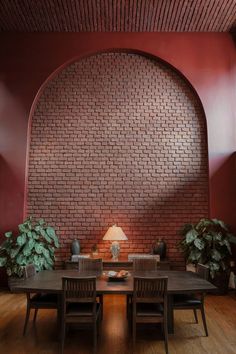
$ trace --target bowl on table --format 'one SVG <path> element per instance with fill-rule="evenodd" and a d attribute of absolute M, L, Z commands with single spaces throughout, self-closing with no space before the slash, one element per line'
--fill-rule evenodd
<path fill-rule="evenodd" d="M 121 270 L 119 271 L 110 271 L 107 273 L 108 279 L 108 281 L 122 281 L 126 279 L 128 277 L 129 273 L 129 272 L 125 270 Z"/>

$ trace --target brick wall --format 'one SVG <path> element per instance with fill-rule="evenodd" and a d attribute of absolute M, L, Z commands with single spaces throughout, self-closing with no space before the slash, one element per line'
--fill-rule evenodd
<path fill-rule="evenodd" d="M 58 254 L 58 263 L 70 257 L 70 242 L 76 237 L 81 240 L 82 252 L 89 252 L 93 244 L 97 242 L 101 255 L 109 255 L 109 243 L 101 240 L 110 224 L 115 223 L 122 227 L 129 240 L 122 243 L 122 255 L 132 252 L 149 252 L 154 241 L 159 237 L 163 237 L 167 243 L 169 259 L 180 268 L 183 264 L 183 259 L 176 246 L 178 239 L 177 231 L 183 223 L 195 221 L 208 214 L 208 179 L 206 131 L 202 109 L 192 89 L 171 69 L 159 62 L 137 55 L 125 53 L 104 53 L 84 59 L 71 65 L 64 70 L 47 86 L 39 100 L 32 121 L 31 143 L 29 161 L 28 204 L 28 214 L 38 217 L 42 217 L 57 228 L 61 244 Z"/>

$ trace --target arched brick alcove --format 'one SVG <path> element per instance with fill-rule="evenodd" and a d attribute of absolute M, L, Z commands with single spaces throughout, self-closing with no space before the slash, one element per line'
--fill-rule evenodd
<path fill-rule="evenodd" d="M 182 224 L 189 221 L 194 222 L 208 214 L 208 182 L 207 149 L 205 119 L 200 102 L 190 86 L 174 71 L 162 63 L 136 54 L 122 53 L 102 53 L 83 59 L 68 66 L 51 81 L 44 90 L 37 104 L 32 120 L 28 178 L 28 214 L 44 218 L 58 229 L 61 245 L 58 255 L 58 262 L 69 258 L 71 240 L 75 238 L 80 238 L 83 252 L 90 252 L 92 244 L 97 243 L 101 255 L 109 255 L 109 244 L 102 241 L 102 237 L 111 224 L 116 223 L 123 228 L 129 240 L 122 244 L 122 253 L 149 252 L 154 241 L 159 237 L 163 237 L 167 243 L 169 259 L 177 266 L 183 266 L 183 259 L 176 245 L 179 238 L 177 232 Z"/>

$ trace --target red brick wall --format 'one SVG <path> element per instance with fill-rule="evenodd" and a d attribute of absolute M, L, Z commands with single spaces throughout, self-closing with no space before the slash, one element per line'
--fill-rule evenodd
<path fill-rule="evenodd" d="M 31 141 L 29 163 L 28 202 L 28 214 L 44 218 L 58 229 L 61 245 L 58 255 L 58 261 L 70 258 L 70 242 L 76 237 L 81 240 L 82 251 L 88 253 L 94 243 L 98 243 L 99 250 L 102 255 L 109 255 L 109 243 L 101 240 L 110 224 L 116 223 L 122 227 L 128 238 L 127 242 L 122 243 L 122 255 L 133 252 L 149 252 L 154 241 L 159 237 L 163 237 L 167 243 L 169 259 L 177 266 L 183 266 L 183 259 L 176 246 L 178 239 L 177 231 L 182 224 L 190 221 L 194 222 L 208 214 L 208 178 L 206 132 L 204 116 L 199 102 L 192 90 L 173 70 L 160 63 L 138 55 L 123 53 L 104 53 L 84 59 L 71 65 L 64 70 L 47 86 L 39 100 L 32 121 Z"/>

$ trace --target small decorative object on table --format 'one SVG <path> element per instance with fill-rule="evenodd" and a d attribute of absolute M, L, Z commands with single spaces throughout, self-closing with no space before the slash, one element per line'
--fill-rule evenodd
<path fill-rule="evenodd" d="M 98 249 L 97 244 L 95 244 L 91 247 L 91 251 L 93 256 L 97 256 L 98 254 Z"/>
<path fill-rule="evenodd" d="M 160 255 L 160 258 L 163 259 L 166 257 L 166 244 L 163 240 L 163 239 L 159 238 L 161 239 L 157 240 L 153 246 L 152 252 L 154 253 L 152 254 L 156 254 Z"/>
<path fill-rule="evenodd" d="M 79 255 L 80 253 L 80 243 L 78 239 L 74 239 L 71 244 L 71 251 L 72 255 Z"/>
<path fill-rule="evenodd" d="M 120 270 L 119 272 L 113 271 L 109 271 L 108 274 L 108 281 L 123 281 L 128 277 L 129 273 L 128 271 L 124 270 Z"/>

